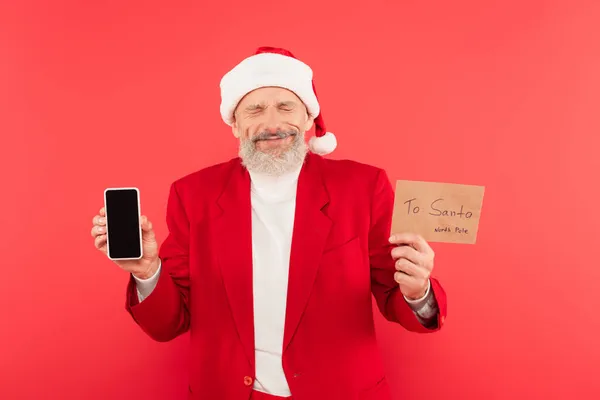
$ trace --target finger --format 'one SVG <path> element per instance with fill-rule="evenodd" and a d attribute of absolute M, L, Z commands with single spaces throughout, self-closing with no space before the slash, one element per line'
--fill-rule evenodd
<path fill-rule="evenodd" d="M 105 217 L 106 216 L 105 207 L 102 207 L 99 212 L 99 215 L 103 217 Z"/>
<path fill-rule="evenodd" d="M 93 225 L 99 225 L 103 226 L 106 225 L 106 218 L 99 215 L 95 215 L 92 221 L 93 223 Z"/>
<path fill-rule="evenodd" d="M 401 245 L 403 246 L 395 247 L 391 252 L 392 258 L 396 259 L 405 258 L 411 262 L 417 264 L 423 264 L 425 260 L 425 256 L 421 253 L 420 253 L 414 248 L 407 245 Z"/>
<path fill-rule="evenodd" d="M 394 279 L 399 285 L 404 286 L 410 286 L 415 284 L 415 282 L 416 278 L 401 272 L 396 272 L 394 275 Z"/>
<path fill-rule="evenodd" d="M 152 242 L 156 240 L 155 238 L 155 234 L 153 230 L 153 226 L 151 222 L 144 216 L 143 215 L 141 220 L 142 226 L 142 240 L 146 242 Z"/>
<path fill-rule="evenodd" d="M 103 226 L 96 225 L 92 227 L 91 234 L 94 237 L 106 233 L 106 228 Z"/>
<path fill-rule="evenodd" d="M 432 250 L 428 243 L 424 239 L 421 235 L 408 232 L 395 234 L 391 236 L 389 242 L 398 245 L 408 245 L 415 248 L 416 250 L 420 252 L 429 254 Z"/>
<path fill-rule="evenodd" d="M 148 232 L 152 230 L 152 224 L 148 219 L 146 216 L 141 216 L 141 226 L 143 231 Z"/>
<path fill-rule="evenodd" d="M 100 235 L 95 238 L 95 247 L 100 250 L 104 250 L 105 252 L 106 247 L 106 243 L 107 239 L 106 234 L 102 234 L 104 235 Z"/>
<path fill-rule="evenodd" d="M 425 278 L 427 275 L 427 271 L 423 268 L 407 260 L 407 259 L 402 258 L 397 260 L 395 264 L 396 270 L 403 273 L 416 278 Z"/>
<path fill-rule="evenodd" d="M 155 242 L 156 240 L 155 236 L 154 231 L 150 230 L 152 231 L 143 231 L 142 234 L 142 241 L 145 243 L 149 244 Z"/>

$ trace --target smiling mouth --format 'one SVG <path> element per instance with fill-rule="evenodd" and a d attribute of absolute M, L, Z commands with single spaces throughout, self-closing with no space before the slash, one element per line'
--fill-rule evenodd
<path fill-rule="evenodd" d="M 295 132 L 290 134 L 281 135 L 277 134 L 272 134 L 268 136 L 264 136 L 257 138 L 254 140 L 255 142 L 266 141 L 271 141 L 282 140 L 292 136 L 296 136 Z"/>

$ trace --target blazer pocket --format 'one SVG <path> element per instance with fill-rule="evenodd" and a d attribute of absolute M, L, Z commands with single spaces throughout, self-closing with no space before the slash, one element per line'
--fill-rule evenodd
<path fill-rule="evenodd" d="M 360 241 L 360 237 L 357 235 L 341 243 L 335 243 L 332 245 L 324 249 L 323 254 L 323 256 L 329 255 L 331 253 L 339 251 L 346 251 L 347 247 L 352 246 L 359 246 Z"/>
<path fill-rule="evenodd" d="M 361 256 L 360 238 L 356 236 L 340 244 L 334 245 L 324 250 L 322 254 L 321 261 L 321 265 L 339 265 L 356 264 L 360 262 Z"/>
<path fill-rule="evenodd" d="M 323 253 L 320 262 L 321 268 L 320 273 L 322 278 L 330 282 L 329 290 L 358 290 L 363 287 L 366 287 L 365 283 L 369 281 L 369 273 L 368 262 L 362 251 L 360 238 L 357 236 L 343 243 L 329 248 Z"/>

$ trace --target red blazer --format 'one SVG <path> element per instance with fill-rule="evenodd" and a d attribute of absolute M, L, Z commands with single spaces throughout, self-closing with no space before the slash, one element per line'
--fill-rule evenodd
<path fill-rule="evenodd" d="M 432 288 L 440 308 L 437 326 L 430 330 L 422 326 L 404 299 L 393 277 L 395 270 L 389 242 L 394 196 L 387 174 L 381 169 L 351 161 L 329 160 L 310 153 L 299 176 L 289 276 L 288 297 L 284 334 L 283 365 L 294 400 L 359 399 L 383 400 L 391 398 L 376 340 L 373 317 L 372 293 L 384 318 L 415 332 L 434 332 L 442 327 L 446 313 L 446 296 L 438 281 L 432 278 Z M 177 180 L 171 186 L 166 214 L 169 234 L 159 250 L 163 269 L 154 291 L 140 304 L 137 299 L 135 282 L 132 278 L 128 283 L 126 307 L 136 322 L 149 336 L 158 341 L 168 341 L 189 330 L 191 341 L 190 399 L 240 400 L 249 398 L 255 374 L 252 277 L 250 177 L 238 158 L 201 170 Z"/>

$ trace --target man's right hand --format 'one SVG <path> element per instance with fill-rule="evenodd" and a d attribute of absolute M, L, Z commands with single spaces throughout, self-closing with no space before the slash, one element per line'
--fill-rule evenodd
<path fill-rule="evenodd" d="M 155 274 L 159 267 L 158 246 L 152 226 L 152 223 L 148 220 L 146 216 L 142 216 L 140 221 L 142 230 L 142 237 L 143 257 L 138 260 L 115 260 L 114 262 L 124 270 L 132 274 L 139 279 L 147 279 L 151 277 Z M 90 233 L 94 239 L 95 248 L 107 255 L 106 213 L 104 206 L 93 219 L 93 227 Z"/>

